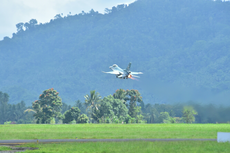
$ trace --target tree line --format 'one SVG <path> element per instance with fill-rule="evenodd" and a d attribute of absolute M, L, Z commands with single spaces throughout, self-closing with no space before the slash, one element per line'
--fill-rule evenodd
<path fill-rule="evenodd" d="M 12 123 L 24 124 L 28 123 L 32 123 L 33 121 L 33 114 L 28 113 L 24 113 L 25 110 L 32 107 L 26 107 L 26 105 L 24 101 L 19 102 L 21 103 L 15 104 L 8 104 L 9 99 L 9 95 L 0 91 L 0 124 L 4 124 L 2 123 L 9 121 L 15 121 Z"/>
<path fill-rule="evenodd" d="M 77 100 L 73 106 L 63 103 L 57 91 L 52 88 L 43 91 L 39 98 L 32 103 L 32 106 L 26 107 L 23 101 L 15 105 L 8 104 L 9 94 L 0 92 L 0 124 L 6 123 L 19 124 L 35 123 L 38 124 L 49 124 L 62 123 L 66 124 L 73 123 L 124 123 L 122 124 L 131 123 L 202 123 L 218 123 L 229 122 L 230 111 L 230 107 L 224 107 L 211 105 L 202 105 L 190 102 L 191 103 L 167 104 L 145 104 L 139 91 L 134 89 L 130 90 L 119 89 L 115 91 L 115 93 L 102 98 L 99 93 L 94 90 L 84 96 L 85 100 L 84 102 Z"/>

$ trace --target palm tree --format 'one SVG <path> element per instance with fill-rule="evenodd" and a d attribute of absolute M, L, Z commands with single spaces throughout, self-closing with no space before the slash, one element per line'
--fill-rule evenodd
<path fill-rule="evenodd" d="M 97 111 L 98 109 L 98 107 L 97 107 L 99 104 L 101 100 L 101 97 L 99 93 L 94 90 L 92 91 L 90 91 L 90 95 L 86 95 L 84 96 L 85 100 L 85 104 L 87 108 L 85 109 L 93 108 L 91 107 L 96 107 Z"/>
<path fill-rule="evenodd" d="M 86 95 L 84 96 L 85 100 L 85 103 L 84 103 L 86 107 L 86 110 L 89 110 L 89 115 L 90 113 L 92 119 L 93 114 L 93 109 L 96 108 L 94 109 L 98 110 L 98 106 L 100 106 L 101 97 L 99 93 L 94 90 L 92 91 L 90 91 L 90 95 Z"/>
<path fill-rule="evenodd" d="M 120 99 L 125 105 L 126 101 L 127 100 L 125 100 L 127 92 L 123 89 L 120 89 L 116 90 L 116 91 L 113 95 L 113 97 L 116 99 Z"/>

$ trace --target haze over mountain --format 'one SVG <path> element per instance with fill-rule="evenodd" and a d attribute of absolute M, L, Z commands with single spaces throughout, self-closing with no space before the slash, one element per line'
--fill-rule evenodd
<path fill-rule="evenodd" d="M 62 17 L 58 15 L 48 23 L 44 24 L 37 24 L 37 20 L 33 19 L 26 23 L 21 23 L 17 24 L 17 33 L 13 34 L 12 38 L 5 37 L 3 41 L 0 41 L 0 91 L 7 92 L 10 96 L 10 103 L 17 103 L 24 100 L 29 106 L 33 100 L 37 100 L 42 91 L 52 87 L 57 90 L 65 103 L 71 103 L 79 99 L 84 101 L 84 95 L 88 94 L 90 90 L 95 90 L 104 96 L 114 93 L 116 89 L 135 89 L 139 90 L 145 103 L 161 103 L 186 102 L 190 100 L 197 101 L 201 103 L 205 103 L 228 104 L 230 97 L 230 51 L 230 20 L 229 16 L 230 12 L 230 2 L 206 0 L 139 0 L 127 6 L 125 5 L 120 5 L 111 9 L 107 9 L 107 14 L 101 14 L 92 10 L 88 13 L 84 13 Z M 131 71 L 141 71 L 144 73 L 138 81 L 116 79 L 114 75 L 104 74 L 100 71 L 109 71 L 109 66 L 116 63 L 121 67 L 126 68 L 129 62 L 132 62 Z"/>

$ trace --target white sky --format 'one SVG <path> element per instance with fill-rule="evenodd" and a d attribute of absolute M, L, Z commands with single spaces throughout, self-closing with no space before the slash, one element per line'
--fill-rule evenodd
<path fill-rule="evenodd" d="M 56 14 L 61 14 L 62 12 L 65 17 L 71 11 L 71 15 L 78 14 L 82 12 L 83 11 L 88 12 L 92 9 L 101 13 L 104 13 L 104 9 L 107 8 L 113 8 L 111 7 L 116 6 L 119 4 L 129 4 L 135 1 L 136 0 L 1 0 L 0 5 L 0 40 L 2 40 L 5 36 L 12 37 L 12 33 L 16 32 L 16 24 L 22 22 L 24 23 L 29 21 L 31 19 L 35 19 L 39 22 L 37 23 L 42 23 L 49 22 L 51 18 L 52 20 Z"/>

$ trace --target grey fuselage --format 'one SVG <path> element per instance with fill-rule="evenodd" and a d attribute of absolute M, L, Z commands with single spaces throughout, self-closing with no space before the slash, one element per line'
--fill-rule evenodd
<path fill-rule="evenodd" d="M 128 79 L 128 77 L 130 73 L 130 72 L 125 69 L 121 69 L 120 67 L 115 64 L 112 64 L 114 65 L 109 67 L 109 68 L 114 71 L 118 71 L 120 73 L 116 75 L 117 78 L 124 79 Z"/>

